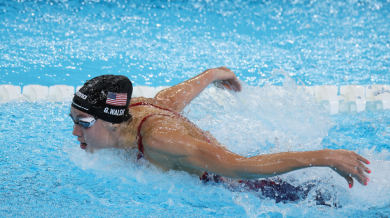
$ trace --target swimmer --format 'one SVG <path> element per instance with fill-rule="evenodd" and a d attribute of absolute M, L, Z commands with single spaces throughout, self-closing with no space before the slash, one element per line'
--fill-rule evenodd
<path fill-rule="evenodd" d="M 241 85 L 234 72 L 224 66 L 207 70 L 191 79 L 161 91 L 153 98 L 147 98 L 141 97 L 131 98 L 133 88 L 130 80 L 124 76 L 105 75 L 96 77 L 88 81 L 84 85 L 74 96 L 70 111 L 70 115 L 74 123 L 73 135 L 77 136 L 81 148 L 89 152 L 93 152 L 99 149 L 113 148 L 124 149 L 138 149 L 140 158 L 144 158 L 164 171 L 175 170 L 183 171 L 199 176 L 202 181 L 224 182 L 229 178 L 252 190 L 256 189 L 266 193 L 270 186 L 275 191 L 287 189 L 293 192 L 299 192 L 299 187 L 294 187 L 281 181 L 265 180 L 258 180 L 309 167 L 329 167 L 345 179 L 351 189 L 354 184 L 354 179 L 365 186 L 369 180 L 367 174 L 372 171 L 364 165 L 369 164 L 368 160 L 352 151 L 346 150 L 322 150 L 299 152 L 287 152 L 247 157 L 241 156 L 228 150 L 207 131 L 203 131 L 180 113 L 187 105 L 209 85 L 214 82 L 230 90 L 241 91 Z M 294 197 L 278 200 L 285 202 L 292 201 L 298 197 Z"/>

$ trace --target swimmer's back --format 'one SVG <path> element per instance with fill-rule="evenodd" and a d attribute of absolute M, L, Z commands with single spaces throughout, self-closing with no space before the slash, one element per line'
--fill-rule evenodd
<path fill-rule="evenodd" d="M 173 121 L 182 126 L 186 129 L 188 134 L 193 137 L 199 140 L 205 141 L 217 146 L 222 146 L 215 139 L 208 131 L 204 131 L 199 128 L 192 122 L 182 115 L 176 112 L 172 109 L 160 103 L 157 100 L 150 98 L 139 97 L 131 99 L 130 106 L 130 111 L 133 116 L 135 126 L 139 126 L 142 119 L 150 115 L 155 115 L 154 119 L 170 119 L 168 120 Z M 153 119 L 153 118 L 151 117 L 147 119 Z M 163 115 L 165 116 L 158 116 Z"/>

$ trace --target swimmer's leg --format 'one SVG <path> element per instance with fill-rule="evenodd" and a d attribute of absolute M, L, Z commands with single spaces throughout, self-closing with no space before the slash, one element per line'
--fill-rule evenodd
<path fill-rule="evenodd" d="M 228 189 L 232 191 L 244 191 L 261 193 L 261 197 L 269 198 L 274 199 L 276 203 L 286 203 L 299 201 L 307 198 L 308 195 L 312 188 L 316 186 L 316 182 L 307 182 L 300 186 L 295 186 L 278 178 L 275 178 L 263 180 L 240 180 L 237 182 L 228 182 L 228 179 L 218 175 L 211 174 L 205 173 L 201 179 L 205 184 L 212 182 L 215 184 L 217 183 L 222 184 Z M 332 205 L 328 203 L 332 197 L 331 193 L 327 191 L 316 190 L 316 195 L 314 200 L 316 201 L 316 205 L 322 205 L 331 207 Z M 337 203 L 333 203 L 333 206 L 337 208 L 341 208 L 341 205 Z"/>
<path fill-rule="evenodd" d="M 294 202 L 302 200 L 307 198 L 308 194 L 313 187 L 315 187 L 315 182 L 308 182 L 303 185 L 295 186 L 278 178 L 262 180 L 241 180 L 240 182 L 244 188 L 248 191 L 253 191 L 261 193 L 261 196 L 267 198 L 274 199 L 276 203 L 282 202 L 283 203 Z M 332 205 L 328 203 L 332 197 L 331 193 L 324 191 L 317 190 L 315 200 L 317 205 L 322 205 L 331 207 Z M 338 208 L 342 206 L 338 204 L 333 202 L 333 206 Z"/>
<path fill-rule="evenodd" d="M 293 202 L 304 199 L 307 195 L 310 190 L 310 188 L 305 189 L 300 186 L 294 186 L 290 184 L 279 179 L 272 180 L 268 179 L 266 180 L 242 180 L 241 182 L 247 191 L 251 191 L 260 192 L 262 196 L 267 198 L 274 199 L 277 203 L 282 202 L 284 203 Z"/>

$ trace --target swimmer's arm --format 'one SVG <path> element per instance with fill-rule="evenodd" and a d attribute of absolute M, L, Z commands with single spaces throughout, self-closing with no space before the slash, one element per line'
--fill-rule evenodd
<path fill-rule="evenodd" d="M 175 160 L 178 165 L 195 168 L 212 173 L 231 178 L 242 179 L 256 179 L 279 175 L 296 170 L 308 167 L 330 167 L 346 179 L 353 186 L 353 181 L 349 174 L 363 184 L 367 182 L 367 177 L 364 172 L 371 172 L 363 163 L 368 163 L 368 161 L 359 155 L 351 151 L 343 150 L 326 150 L 299 152 L 288 152 L 255 156 L 248 158 L 239 155 L 224 149 L 196 139 L 186 134 L 184 130 L 177 129 L 174 125 L 166 128 L 155 131 L 149 135 L 147 143 L 151 153 L 157 153 L 165 155 L 171 160 Z"/>
<path fill-rule="evenodd" d="M 232 71 L 225 67 L 209 69 L 198 75 L 186 81 L 172 87 L 163 90 L 158 93 L 155 97 L 156 101 L 173 109 L 177 112 L 181 111 L 197 96 L 210 84 L 215 81 L 220 80 L 225 83 L 228 82 L 234 90 L 239 91 L 241 90 L 241 86 L 236 76 Z"/>
<path fill-rule="evenodd" d="M 274 169 L 274 175 L 281 174 L 300 169 L 310 167 L 329 167 L 347 180 L 351 188 L 353 185 L 353 178 L 357 179 L 361 184 L 366 185 L 368 180 L 366 173 L 371 173 L 371 170 L 363 164 L 369 164 L 369 161 L 361 156 L 352 151 L 339 149 L 340 150 L 334 150 L 324 149 L 324 150 L 297 152 L 287 152 L 265 155 L 256 156 L 249 158 L 255 161 L 259 160 L 267 165 L 267 174 L 271 173 Z"/>

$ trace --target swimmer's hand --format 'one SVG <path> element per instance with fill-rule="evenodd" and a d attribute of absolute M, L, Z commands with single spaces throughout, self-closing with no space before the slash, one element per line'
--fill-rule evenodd
<path fill-rule="evenodd" d="M 354 178 L 363 185 L 366 185 L 369 180 L 368 176 L 364 173 L 371 173 L 371 170 L 364 165 L 371 163 L 366 159 L 352 151 L 340 149 L 341 150 L 331 150 L 325 149 L 327 150 L 323 150 L 325 156 L 326 164 L 333 170 L 346 179 L 348 183 L 350 188 L 352 188 L 354 184 Z"/>
<path fill-rule="evenodd" d="M 223 87 L 227 88 L 228 90 L 232 90 L 232 89 L 237 92 L 240 91 L 241 91 L 241 85 L 237 77 L 234 72 L 229 69 L 225 67 L 220 67 L 218 68 L 214 68 L 209 70 L 212 71 L 214 76 L 214 84 L 218 87 L 222 88 Z"/>
<path fill-rule="evenodd" d="M 194 77 L 181 83 L 169 88 L 164 89 L 157 93 L 154 98 L 158 103 L 163 105 L 176 111 L 177 112 L 181 112 L 186 105 L 187 105 L 207 87 L 213 82 L 221 84 L 222 87 L 225 87 L 230 90 L 241 91 L 241 85 L 239 81 L 234 72 L 225 67 L 221 67 L 219 68 L 215 68 L 209 69 Z"/>

